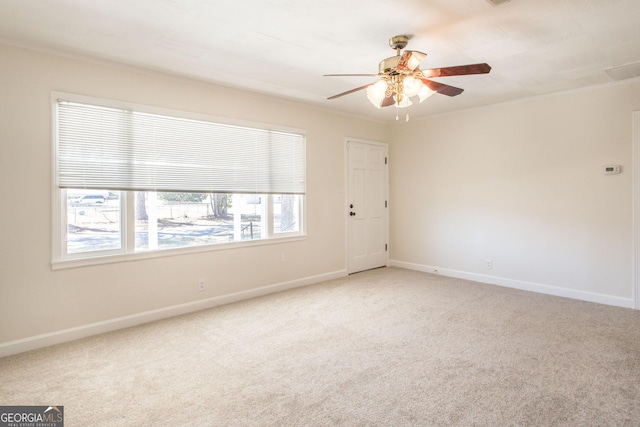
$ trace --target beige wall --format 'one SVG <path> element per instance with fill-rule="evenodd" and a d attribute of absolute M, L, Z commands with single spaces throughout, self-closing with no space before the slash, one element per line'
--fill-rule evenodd
<path fill-rule="evenodd" d="M 391 256 L 395 264 L 428 271 L 439 269 L 440 273 L 617 305 L 632 306 L 632 111 L 640 109 L 640 83 L 627 83 L 439 116 L 394 127 L 390 146 Z M 622 164 L 623 174 L 603 175 L 603 165 Z M 493 260 L 491 270 L 484 265 L 487 259 Z"/>
<path fill-rule="evenodd" d="M 344 165 L 344 137 L 390 142 L 390 251 L 392 261 L 399 265 L 524 288 L 623 305 L 632 297 L 631 114 L 640 108 L 640 83 L 636 82 L 467 111 L 389 126 L 339 115 L 321 109 L 195 81 L 63 57 L 0 45 L 0 75 L 2 99 L 0 118 L 0 345 L 18 340 L 207 299 L 266 286 L 345 272 Z M 60 91 L 258 122 L 272 123 L 306 130 L 308 163 L 307 240 L 53 271 L 51 267 L 51 91 Z M 603 165 L 622 164 L 622 175 L 603 176 Z M 207 279 L 208 289 L 200 294 L 196 289 L 199 278 Z M 485 268 L 485 259 L 492 259 L 493 269 Z M 284 251 L 288 262 L 279 262 Z"/>
<path fill-rule="evenodd" d="M 2 98 L 0 120 L 0 344 L 75 327 L 265 286 L 345 271 L 345 244 L 344 195 L 344 141 L 345 136 L 378 140 L 387 140 L 388 128 L 380 123 L 345 117 L 305 105 L 184 79 L 84 61 L 0 45 L 0 77 Z M 60 91 L 244 120 L 275 124 L 307 130 L 307 220 L 308 238 L 303 241 L 184 255 L 53 271 L 51 267 L 51 91 Z M 197 292 L 197 282 L 201 278 L 207 279 L 207 291 Z M 281 264 L 280 257 L 284 251 L 287 261 Z"/>

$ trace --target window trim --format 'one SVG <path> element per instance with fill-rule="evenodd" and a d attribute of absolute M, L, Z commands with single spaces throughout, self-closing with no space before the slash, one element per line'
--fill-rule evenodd
<path fill-rule="evenodd" d="M 122 191 L 120 199 L 121 207 L 121 226 L 127 229 L 121 230 L 122 246 L 120 250 L 98 251 L 79 255 L 66 253 L 66 231 L 62 223 L 66 215 L 66 203 L 63 203 L 63 195 L 66 191 L 58 187 L 58 165 L 57 140 L 58 130 L 57 103 L 60 98 L 70 101 L 115 108 L 130 109 L 147 113 L 178 117 L 188 119 L 210 121 L 230 125 L 256 128 L 273 131 L 302 134 L 306 140 L 306 132 L 302 129 L 263 123 L 239 120 L 210 115 L 131 103 L 62 92 L 52 91 L 50 101 L 52 122 L 51 126 L 52 134 L 52 174 L 51 179 L 52 193 L 52 242 L 51 265 L 53 270 L 111 263 L 123 262 L 163 257 L 275 244 L 279 244 L 307 239 L 307 194 L 303 195 L 301 204 L 300 231 L 296 232 L 273 233 L 273 219 L 268 215 L 268 238 L 262 239 L 155 250 L 151 251 L 127 252 L 127 249 L 135 246 L 135 211 L 129 207 L 134 206 L 135 191 Z M 269 196 L 268 212 L 271 208 L 272 195 Z"/>
<path fill-rule="evenodd" d="M 261 239 L 227 243 L 193 246 L 180 248 L 164 249 L 128 253 L 112 254 L 108 254 L 91 257 L 53 260 L 51 265 L 53 270 L 82 267 L 85 266 L 116 263 L 156 258 L 176 256 L 199 253 L 244 248 L 249 247 L 278 244 L 306 240 L 307 234 L 299 234 L 295 236 L 272 237 L 268 239 Z"/>

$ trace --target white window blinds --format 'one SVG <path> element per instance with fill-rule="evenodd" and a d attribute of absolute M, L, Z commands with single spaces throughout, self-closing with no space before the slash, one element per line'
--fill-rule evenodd
<path fill-rule="evenodd" d="M 57 147 L 58 187 L 63 188 L 80 188 L 151 191 L 286 194 L 305 194 L 305 135 L 223 124 L 71 102 L 59 100 L 57 119 Z"/>

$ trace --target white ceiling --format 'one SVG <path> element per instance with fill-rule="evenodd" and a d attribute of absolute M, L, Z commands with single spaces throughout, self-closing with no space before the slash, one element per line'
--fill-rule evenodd
<path fill-rule="evenodd" d="M 434 79 L 466 90 L 455 98 L 437 95 L 409 109 L 412 118 L 613 82 L 605 69 L 640 62 L 640 0 L 494 0 L 448 0 L 66 0 L 0 0 L 0 40 L 9 43 L 104 59 L 297 100 L 355 115 L 390 121 L 395 119 L 395 107 L 375 109 L 362 91 L 327 102 L 326 97 L 375 81 L 367 77 L 322 77 L 331 73 L 376 73 L 379 60 L 396 54 L 388 45 L 388 38 L 401 34 L 413 35 L 407 48 L 428 53 L 420 68 L 427 68 L 485 62 L 493 66 L 491 74 Z M 640 67 L 620 69 L 618 75 L 633 77 Z"/>

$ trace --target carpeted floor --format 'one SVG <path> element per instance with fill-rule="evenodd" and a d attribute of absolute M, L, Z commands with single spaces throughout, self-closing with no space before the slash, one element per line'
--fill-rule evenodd
<path fill-rule="evenodd" d="M 340 279 L 0 359 L 0 405 L 64 405 L 66 426 L 307 426 L 338 425 L 355 426 L 426 425 L 497 426 L 640 426 L 640 311 L 619 308 L 537 294 L 395 268 L 383 268 Z"/>

